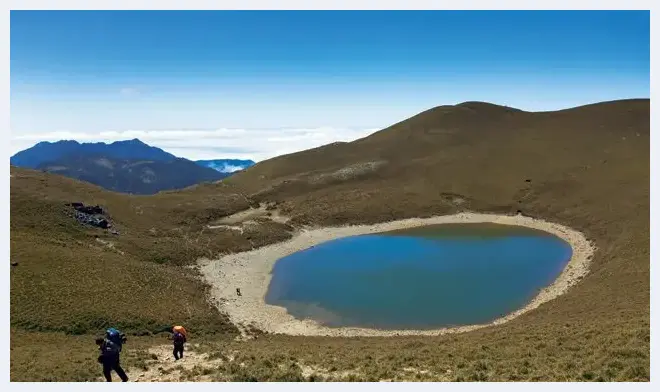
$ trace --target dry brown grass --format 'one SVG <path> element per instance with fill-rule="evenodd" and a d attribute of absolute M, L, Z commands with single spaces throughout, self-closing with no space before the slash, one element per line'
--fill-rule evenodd
<path fill-rule="evenodd" d="M 73 336 L 59 333 L 26 332 L 14 329 L 11 336 L 10 371 L 11 381 L 43 382 L 48 381 L 60 382 L 65 381 L 97 381 L 103 377 L 101 366 L 97 361 L 98 349 L 94 344 L 94 336 L 84 335 Z M 122 367 L 129 372 L 129 380 L 135 372 L 127 370 L 142 369 L 151 358 L 148 352 L 148 348 L 165 340 L 163 337 L 130 337 L 125 347 L 121 360 Z M 117 375 L 113 373 L 113 378 L 118 379 Z"/>
<path fill-rule="evenodd" d="M 243 357 L 248 370 L 235 369 L 237 378 L 267 379 L 277 372 L 265 370 L 282 356 L 329 379 L 571 380 L 623 380 L 640 381 L 649 380 L 649 130 L 649 100 L 630 100 L 604 103 L 557 112 L 529 113 L 488 104 L 472 103 L 432 109 L 359 141 L 335 144 L 263 162 L 221 183 L 147 197 L 132 197 L 108 192 L 57 176 L 11 168 L 11 257 L 20 263 L 11 270 L 11 322 L 15 329 L 90 333 L 106 323 L 118 323 L 131 332 L 149 331 L 177 317 L 201 333 L 225 332 L 217 337 L 207 337 L 209 351 L 218 339 L 226 342 L 233 329 L 204 299 L 205 288 L 184 265 L 192 263 L 197 257 L 239 251 L 290 237 L 290 226 L 262 220 L 248 232 L 203 229 L 206 224 L 260 202 L 278 202 L 278 210 L 293 217 L 291 225 L 365 223 L 464 211 L 512 213 L 518 211 L 583 231 L 598 246 L 589 275 L 568 293 L 505 325 L 459 335 L 428 338 L 308 338 L 264 335 L 255 340 L 227 343 Z M 22 333 L 12 338 L 12 380 L 48 370 L 55 379 L 81 379 L 72 368 L 66 371 L 50 367 L 50 352 L 26 360 L 31 340 L 42 340 L 41 335 Z M 63 202 L 98 203 L 106 207 L 122 234 L 114 238 L 93 229 L 83 229 L 61 212 Z M 366 162 L 385 162 L 357 175 L 336 175 Z M 119 305 L 101 305 L 109 295 L 96 285 L 106 280 Z M 60 337 L 72 343 L 67 352 L 75 358 L 84 346 L 74 337 Z M 94 234 L 114 243 L 124 256 L 98 244 Z M 189 307 L 174 318 L 177 301 Z M 280 376 L 296 378 L 299 373 L 291 371 Z"/>

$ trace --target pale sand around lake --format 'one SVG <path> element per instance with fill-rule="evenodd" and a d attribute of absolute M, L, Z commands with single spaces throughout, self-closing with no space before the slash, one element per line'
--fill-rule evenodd
<path fill-rule="evenodd" d="M 455 214 L 428 218 L 414 218 L 369 225 L 315 228 L 300 231 L 287 241 L 273 244 L 245 252 L 225 255 L 216 260 L 200 259 L 200 269 L 205 279 L 211 286 L 211 295 L 216 306 L 230 317 L 232 322 L 239 325 L 251 325 L 263 331 L 291 335 L 322 336 L 378 336 L 431 335 L 464 332 L 507 322 L 563 294 L 588 273 L 595 247 L 582 233 L 558 224 L 519 215 L 511 216 L 470 213 Z M 271 271 L 276 261 L 286 256 L 330 240 L 351 236 L 376 233 L 423 226 L 450 223 L 493 223 L 523 226 L 548 232 L 566 241 L 572 248 L 572 257 L 554 283 L 540 291 L 526 307 L 486 324 L 463 326 L 431 330 L 383 330 L 348 327 L 328 327 L 310 319 L 300 320 L 288 314 L 286 308 L 265 304 L 265 298 L 271 277 Z M 236 288 L 240 288 L 241 296 L 237 295 Z"/>

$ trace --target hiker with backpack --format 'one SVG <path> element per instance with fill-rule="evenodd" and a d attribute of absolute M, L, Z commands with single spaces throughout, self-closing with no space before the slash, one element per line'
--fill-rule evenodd
<path fill-rule="evenodd" d="M 175 360 L 179 360 L 179 359 L 183 358 L 184 346 L 186 342 L 186 331 L 184 327 L 180 326 L 175 326 L 172 330 L 173 334 L 172 337 L 174 348 L 173 353 Z"/>
<path fill-rule="evenodd" d="M 126 341 L 126 336 L 115 328 L 109 328 L 106 332 L 104 338 L 96 339 L 96 343 L 100 349 L 100 355 L 98 360 L 103 366 L 103 373 L 107 382 L 112 382 L 111 371 L 114 370 L 123 382 L 127 382 L 128 378 L 120 363 L 120 355 L 123 345 Z"/>

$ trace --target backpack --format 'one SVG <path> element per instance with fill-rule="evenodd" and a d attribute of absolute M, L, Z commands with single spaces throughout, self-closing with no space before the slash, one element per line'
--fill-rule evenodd
<path fill-rule="evenodd" d="M 118 347 L 118 350 L 121 351 L 122 343 L 122 336 L 121 332 L 114 328 L 108 328 L 110 329 L 106 330 L 106 334 L 105 341 L 109 342 Z"/>
<path fill-rule="evenodd" d="M 174 326 L 172 329 L 173 332 L 177 332 L 183 334 L 185 337 L 187 334 L 187 332 L 183 326 Z"/>

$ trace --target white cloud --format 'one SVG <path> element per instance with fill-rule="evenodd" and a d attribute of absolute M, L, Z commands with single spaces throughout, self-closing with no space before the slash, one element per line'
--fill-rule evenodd
<path fill-rule="evenodd" d="M 241 170 L 245 169 L 247 166 L 243 166 L 227 164 L 225 163 L 226 164 L 218 165 L 213 165 L 209 166 L 214 168 L 214 169 L 224 173 L 232 173 Z"/>
<path fill-rule="evenodd" d="M 129 87 L 125 87 L 120 90 L 120 94 L 124 96 L 130 97 L 139 95 L 140 93 L 140 91 L 136 88 Z"/>
<path fill-rule="evenodd" d="M 226 164 L 220 171 L 227 173 L 232 173 L 245 168 L 242 166 L 228 165 Z"/>
<path fill-rule="evenodd" d="M 338 141 L 349 142 L 366 136 L 378 130 L 373 128 L 361 129 L 323 127 L 319 128 L 257 129 L 180 130 L 129 130 L 125 131 L 81 132 L 58 131 L 42 133 L 15 133 L 11 140 L 12 154 L 27 148 L 41 141 L 76 140 L 80 142 L 110 142 L 137 138 L 150 145 L 161 148 L 175 155 L 189 159 L 252 159 L 257 161 L 312 148 Z"/>

